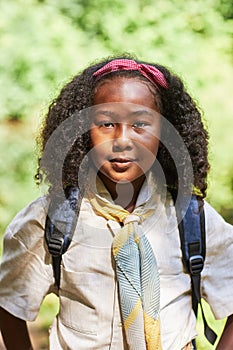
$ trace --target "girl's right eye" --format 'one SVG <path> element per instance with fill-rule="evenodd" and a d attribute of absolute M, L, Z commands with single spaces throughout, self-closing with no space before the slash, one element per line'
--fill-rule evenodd
<path fill-rule="evenodd" d="M 113 128 L 114 127 L 114 123 L 110 122 L 101 122 L 97 124 L 100 124 L 98 125 L 103 127 L 106 128 Z"/>

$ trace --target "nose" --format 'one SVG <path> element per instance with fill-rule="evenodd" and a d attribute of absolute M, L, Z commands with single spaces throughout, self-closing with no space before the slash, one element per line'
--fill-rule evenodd
<path fill-rule="evenodd" d="M 132 142 L 130 134 L 130 126 L 126 124 L 118 124 L 116 128 L 116 131 L 114 136 L 113 145 L 113 151 L 117 152 L 125 150 L 129 150 L 132 149 Z"/>

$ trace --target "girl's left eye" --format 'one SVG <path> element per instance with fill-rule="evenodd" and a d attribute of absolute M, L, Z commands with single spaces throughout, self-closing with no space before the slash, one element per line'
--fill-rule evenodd
<path fill-rule="evenodd" d="M 148 123 L 141 121 L 139 121 L 134 123 L 131 125 L 135 128 L 143 128 L 147 126 L 148 124 Z"/>

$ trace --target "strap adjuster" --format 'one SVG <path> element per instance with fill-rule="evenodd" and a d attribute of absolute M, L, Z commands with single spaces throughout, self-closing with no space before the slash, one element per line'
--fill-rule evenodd
<path fill-rule="evenodd" d="M 200 274 L 204 266 L 204 261 L 203 256 L 199 255 L 193 255 L 195 256 L 191 256 L 189 260 L 189 270 L 192 275 L 196 275 Z"/>
<path fill-rule="evenodd" d="M 52 256 L 58 256 L 62 254 L 63 246 L 64 239 L 61 237 L 50 237 L 50 239 L 48 243 L 48 247 L 49 251 Z"/>

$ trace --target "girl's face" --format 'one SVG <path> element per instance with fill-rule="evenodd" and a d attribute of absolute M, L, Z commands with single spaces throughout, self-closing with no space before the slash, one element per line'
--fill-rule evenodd
<path fill-rule="evenodd" d="M 94 94 L 93 111 L 90 117 L 90 134 L 92 145 L 91 155 L 92 160 L 99 171 L 102 178 L 114 183 L 125 182 L 133 182 L 144 175 L 150 169 L 154 162 L 158 150 L 160 129 L 160 117 L 153 93 L 149 83 L 143 82 L 136 78 L 131 78 L 118 77 L 111 79 L 107 79 L 98 85 Z"/>

